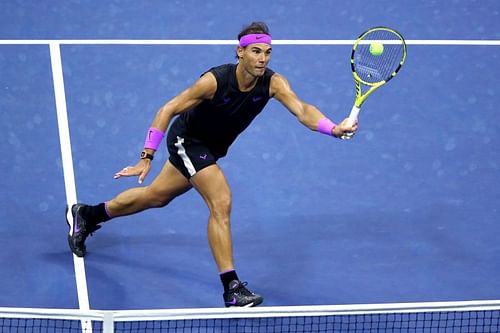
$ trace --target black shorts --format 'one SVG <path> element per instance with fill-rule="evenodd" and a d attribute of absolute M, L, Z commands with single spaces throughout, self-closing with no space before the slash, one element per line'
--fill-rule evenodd
<path fill-rule="evenodd" d="M 188 180 L 199 171 L 211 165 L 216 164 L 217 159 L 205 145 L 201 141 L 184 136 L 177 135 L 173 135 L 171 132 L 167 139 L 167 148 L 170 155 L 169 160 Z"/>

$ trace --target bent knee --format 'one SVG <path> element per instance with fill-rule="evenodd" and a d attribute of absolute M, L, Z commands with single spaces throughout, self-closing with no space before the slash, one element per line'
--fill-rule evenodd
<path fill-rule="evenodd" d="M 231 197 L 230 195 L 222 195 L 210 201 L 208 203 L 211 214 L 218 216 L 229 216 L 231 209 L 232 202 Z"/>

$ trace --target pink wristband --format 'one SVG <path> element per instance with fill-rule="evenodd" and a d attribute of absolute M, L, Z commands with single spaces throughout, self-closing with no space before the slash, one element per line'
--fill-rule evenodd
<path fill-rule="evenodd" d="M 157 150 L 164 136 L 164 133 L 158 129 L 151 127 L 148 131 L 148 133 L 145 141 L 144 148 L 153 149 L 153 150 Z"/>
<path fill-rule="evenodd" d="M 336 126 L 337 125 L 330 120 L 331 119 L 326 118 L 322 118 L 319 122 L 317 126 L 317 130 L 321 133 L 331 136 L 333 136 L 333 130 Z"/>

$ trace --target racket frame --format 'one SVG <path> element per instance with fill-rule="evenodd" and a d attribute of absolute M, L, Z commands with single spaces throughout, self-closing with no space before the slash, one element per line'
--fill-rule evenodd
<path fill-rule="evenodd" d="M 356 123 L 362 105 L 371 94 L 376 90 L 396 76 L 406 59 L 406 43 L 402 35 L 397 31 L 391 28 L 380 26 L 371 28 L 361 34 L 354 43 L 351 54 L 351 68 L 353 77 L 355 82 L 356 94 L 355 101 L 348 118 L 351 123 Z M 369 44 L 375 42 L 379 42 L 383 44 L 392 44 L 391 41 L 364 40 L 365 36 L 369 33 L 380 30 L 388 31 L 399 37 L 400 41 L 394 40 L 392 43 L 402 43 L 403 49 L 403 56 L 397 67 L 387 79 L 377 82 L 368 82 L 363 80 L 356 72 L 354 62 L 354 58 L 357 47 L 361 44 Z M 341 137 L 343 139 L 350 139 L 354 133 L 347 133 Z M 362 91 L 362 84 L 370 88 L 364 93 Z"/>

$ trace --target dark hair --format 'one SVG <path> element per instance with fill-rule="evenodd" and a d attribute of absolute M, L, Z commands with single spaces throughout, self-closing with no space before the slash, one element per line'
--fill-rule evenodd
<path fill-rule="evenodd" d="M 247 26 L 243 27 L 243 28 L 238 35 L 238 40 L 239 40 L 244 36 L 250 34 L 261 33 L 265 34 L 270 35 L 268 26 L 263 22 L 253 22 Z"/>
<path fill-rule="evenodd" d="M 246 26 L 244 26 L 238 35 L 238 41 L 244 36 L 250 34 L 261 33 L 265 34 L 270 35 L 268 26 L 263 22 L 252 22 L 252 23 Z M 239 59 L 237 52 L 236 54 L 236 59 Z"/>

